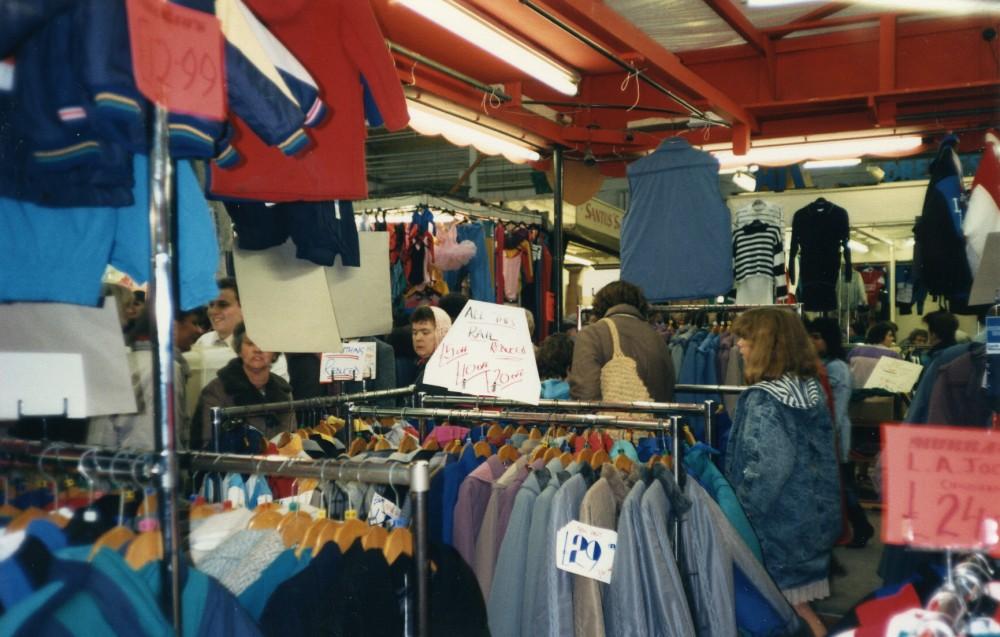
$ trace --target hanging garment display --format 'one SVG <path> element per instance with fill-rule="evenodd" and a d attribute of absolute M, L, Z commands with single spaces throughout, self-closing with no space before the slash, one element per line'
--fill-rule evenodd
<path fill-rule="evenodd" d="M 786 298 L 784 254 L 782 228 L 758 218 L 734 228 L 732 238 L 734 269 L 737 295 L 736 304 L 772 304 L 778 299 Z"/>
<path fill-rule="evenodd" d="M 732 287 L 733 279 L 731 253 L 719 247 L 731 243 L 730 213 L 721 196 L 718 184 L 718 161 L 708 153 L 695 149 L 683 138 L 675 137 L 663 141 L 655 152 L 629 165 L 628 169 L 631 203 L 622 225 L 621 240 L 621 278 L 639 286 L 651 302 L 672 299 L 712 297 L 727 293 Z"/>
<path fill-rule="evenodd" d="M 963 190 L 961 165 L 955 148 L 959 139 L 951 134 L 942 142 L 937 154 L 930 167 L 930 179 L 924 200 L 922 212 L 914 227 L 915 249 L 915 265 L 918 277 L 931 294 L 944 296 L 958 300 L 967 298 L 972 281 L 962 228 L 962 217 L 964 210 L 962 199 Z"/>
<path fill-rule="evenodd" d="M 230 119 L 234 130 L 234 144 L 244 162 L 229 171 L 213 164 L 211 175 L 211 192 L 219 197 L 268 201 L 327 201 L 337 199 L 360 200 L 368 196 L 364 155 L 365 117 L 373 126 L 382 121 L 389 130 L 399 130 L 406 126 L 408 118 L 403 91 L 392 60 L 369 3 L 352 0 L 300 0 L 278 3 L 261 0 L 250 0 L 249 7 L 278 38 L 285 43 L 316 80 L 322 97 L 334 114 L 311 132 L 316 145 L 300 158 L 291 159 L 277 149 L 267 147 L 248 131 L 248 123 L 239 117 Z M 372 99 L 366 114 L 366 91 Z"/>
<path fill-rule="evenodd" d="M 851 262 L 848 244 L 849 234 L 849 218 L 846 210 L 821 197 L 812 203 L 796 212 L 793 218 L 789 271 L 795 279 L 795 258 L 801 252 L 799 268 L 797 297 L 807 311 L 831 311 L 837 309 L 836 284 L 838 274 L 841 270 L 841 249 L 843 250 L 844 272 L 845 282 L 850 280 Z"/>
<path fill-rule="evenodd" d="M 357 227 L 351 202 L 347 201 L 331 202 L 293 202 L 270 205 L 258 202 L 227 202 L 226 209 L 233 221 L 239 247 L 246 250 L 263 250 L 281 245 L 290 237 L 296 245 L 296 257 L 324 266 L 333 266 L 339 254 L 343 266 L 360 267 L 360 251 Z"/>
<path fill-rule="evenodd" d="M 973 278 L 978 270 L 985 246 L 986 238 L 990 233 L 1000 232 L 1000 139 L 988 133 L 986 147 L 983 152 L 973 183 L 966 214 L 961 227 L 966 240 L 966 252 Z"/>

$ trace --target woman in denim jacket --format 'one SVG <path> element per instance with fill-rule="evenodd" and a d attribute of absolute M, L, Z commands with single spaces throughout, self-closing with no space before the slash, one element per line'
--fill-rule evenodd
<path fill-rule="evenodd" d="M 759 537 L 767 570 L 803 619 L 809 623 L 815 635 L 825 635 L 825 629 L 808 602 L 829 596 L 828 571 L 832 548 L 840 532 L 840 513 L 838 469 L 831 418 L 817 376 L 818 357 L 803 324 L 793 312 L 778 308 L 759 308 L 742 313 L 732 327 L 744 360 L 744 374 L 750 387 L 739 398 L 727 451 L 726 474 Z"/>

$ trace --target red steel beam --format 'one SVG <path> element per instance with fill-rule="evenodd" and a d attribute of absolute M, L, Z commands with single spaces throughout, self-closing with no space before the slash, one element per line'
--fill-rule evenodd
<path fill-rule="evenodd" d="M 767 55 L 767 38 L 752 23 L 740 9 L 733 4 L 732 0 L 702 0 L 709 7 L 758 53 L 762 55 Z"/>
<path fill-rule="evenodd" d="M 878 22 L 884 14 L 865 14 L 861 15 L 849 16 L 804 22 L 792 23 L 771 27 L 766 27 L 760 30 L 767 36 L 774 38 L 779 38 L 794 32 L 873 22 Z"/>
<path fill-rule="evenodd" d="M 636 26 L 609 7 L 601 0 L 534 0 L 538 5 L 545 6 L 548 11 L 559 16 L 562 20 L 595 39 L 605 43 L 616 42 L 618 47 L 607 47 L 612 50 L 635 52 L 645 60 L 643 67 L 654 75 L 665 75 L 674 86 L 704 98 L 710 109 L 731 123 L 745 123 L 754 131 L 757 127 L 755 119 L 744 107 L 685 66 L 677 55 L 669 51 Z"/>

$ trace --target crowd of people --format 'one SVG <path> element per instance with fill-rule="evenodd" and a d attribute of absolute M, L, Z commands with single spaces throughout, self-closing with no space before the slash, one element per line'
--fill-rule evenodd
<path fill-rule="evenodd" d="M 806 320 L 783 308 L 759 308 L 740 313 L 730 327 L 740 354 L 746 390 L 739 396 L 725 453 L 724 472 L 757 533 L 769 573 L 815 634 L 823 634 L 823 626 L 809 604 L 828 595 L 832 550 L 836 542 L 862 548 L 875 532 L 859 504 L 850 462 L 851 424 L 848 408 L 853 389 L 862 386 L 879 358 L 886 356 L 928 362 L 956 341 L 958 321 L 944 310 L 923 317 L 927 328 L 912 331 L 900 348 L 896 343 L 897 326 L 887 321 L 870 326 L 864 341 L 846 350 L 840 324 L 833 318 Z M 617 280 L 595 294 L 591 322 L 578 332 L 575 328 L 551 335 L 535 346 L 542 398 L 593 400 L 624 400 L 608 377 L 609 363 L 627 361 L 649 400 L 668 402 L 674 400 L 675 369 L 667 343 L 668 317 L 651 310 L 640 288 Z M 211 408 L 282 401 L 325 394 L 331 386 L 317 383 L 319 354 L 283 354 L 261 350 L 244 325 L 237 282 L 223 278 L 218 297 L 204 309 L 176 313 L 173 332 L 179 389 L 185 388 L 186 356 L 197 350 L 227 351 L 233 356 L 200 391 L 193 413 L 185 414 L 183 397 L 177 401 L 183 445 L 206 447 L 211 435 Z M 460 294 L 448 294 L 435 306 L 420 306 L 382 339 L 374 339 L 393 362 L 379 360 L 379 389 L 415 384 L 420 391 L 445 394 L 448 390 L 423 383 L 424 368 L 469 299 Z M 149 313 L 142 295 L 117 294 L 127 342 L 143 361 L 137 384 L 146 383 L 144 405 L 150 405 Z M 137 446 L 152 442 L 151 415 L 140 415 L 92 420 L 90 442 Z M 293 413 L 253 417 L 254 428 L 267 438 L 296 426 Z"/>

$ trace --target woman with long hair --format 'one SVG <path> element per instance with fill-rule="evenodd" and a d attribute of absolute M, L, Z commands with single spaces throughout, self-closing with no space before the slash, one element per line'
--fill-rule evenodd
<path fill-rule="evenodd" d="M 794 312 L 779 308 L 757 308 L 739 315 L 732 328 L 744 360 L 744 375 L 749 386 L 738 400 L 732 432 L 727 449 L 726 473 L 759 538 L 766 568 L 791 604 L 817 635 L 826 635 L 824 627 L 809 602 L 829 596 L 828 574 L 832 548 L 840 532 L 839 478 L 832 423 L 818 376 L 818 357 L 806 330 Z"/>

